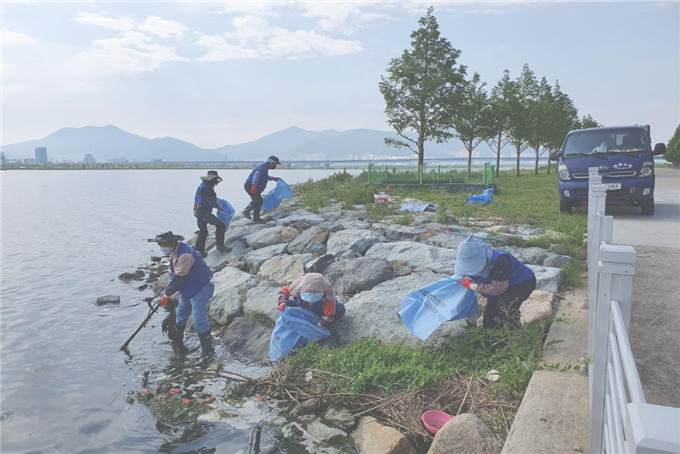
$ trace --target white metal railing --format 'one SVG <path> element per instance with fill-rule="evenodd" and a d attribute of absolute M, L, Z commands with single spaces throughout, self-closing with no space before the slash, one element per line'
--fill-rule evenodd
<path fill-rule="evenodd" d="M 636 251 L 630 246 L 612 244 L 613 218 L 605 215 L 606 191 L 596 167 L 589 169 L 588 230 L 588 243 L 587 247 L 589 326 L 588 330 L 589 390 L 591 422 L 590 433 L 590 453 L 651 453 L 680 453 L 680 408 L 647 404 L 628 339 L 631 310 L 633 277 L 635 273 Z"/>

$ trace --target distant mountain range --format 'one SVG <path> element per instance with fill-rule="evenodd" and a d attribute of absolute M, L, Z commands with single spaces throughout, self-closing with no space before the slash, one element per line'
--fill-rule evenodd
<path fill-rule="evenodd" d="M 160 159 L 164 162 L 185 161 L 250 161 L 261 160 L 274 154 L 283 160 L 329 160 L 403 158 L 416 157 L 410 149 L 388 147 L 384 142 L 385 137 L 396 137 L 394 132 L 365 129 L 358 129 L 345 131 L 327 130 L 318 132 L 292 127 L 267 135 L 254 141 L 235 145 L 228 145 L 215 149 L 203 149 L 191 143 L 170 137 L 150 139 L 124 131 L 112 125 L 102 127 L 90 126 L 78 128 L 63 128 L 41 139 L 2 146 L 2 150 L 8 159 L 34 157 L 34 147 L 46 147 L 49 161 L 70 160 L 76 162 L 81 162 L 86 154 L 90 154 L 99 162 L 123 158 L 133 162 L 149 162 Z M 443 144 L 427 142 L 425 152 L 427 158 L 466 157 L 463 144 L 455 139 Z M 483 143 L 475 152 L 475 156 L 493 156 L 488 147 Z"/>

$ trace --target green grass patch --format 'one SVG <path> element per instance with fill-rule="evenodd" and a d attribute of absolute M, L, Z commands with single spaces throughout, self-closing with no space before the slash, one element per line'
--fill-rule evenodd
<path fill-rule="evenodd" d="M 384 389 L 389 393 L 435 385 L 457 373 L 484 376 L 491 368 L 500 371 L 502 379 L 497 388 L 501 393 L 522 394 L 533 371 L 538 367 L 543 347 L 544 325 L 531 325 L 515 329 L 507 327 L 497 330 L 471 328 L 464 338 L 454 340 L 451 346 L 445 349 L 432 349 L 406 346 L 401 344 L 385 346 L 376 339 L 367 338 L 356 341 L 342 349 L 323 348 L 313 343 L 297 350 L 297 354 L 285 360 L 294 368 L 322 370 L 334 378 L 333 392 L 344 393 L 370 393 L 378 389 Z"/>

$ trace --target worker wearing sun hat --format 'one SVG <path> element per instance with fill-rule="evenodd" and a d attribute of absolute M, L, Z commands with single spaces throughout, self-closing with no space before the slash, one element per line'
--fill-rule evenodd
<path fill-rule="evenodd" d="M 331 284 L 324 276 L 318 273 L 308 273 L 296 279 L 289 285 L 282 288 L 278 297 L 279 310 L 284 311 L 286 306 L 299 307 L 307 308 L 319 316 L 321 325 L 330 325 L 341 319 L 345 312 L 345 308 L 343 304 L 336 301 L 336 296 Z"/>
<path fill-rule="evenodd" d="M 519 309 L 521 305 L 530 295 L 536 287 L 536 279 L 533 271 L 511 254 L 500 249 L 492 248 L 488 245 L 471 235 L 459 244 L 453 273 L 464 278 L 459 282 L 466 287 L 478 292 L 487 299 L 487 305 L 484 313 L 483 324 L 484 328 L 498 328 L 509 316 L 511 323 L 519 326 Z"/>
<path fill-rule="evenodd" d="M 262 194 L 270 180 L 275 181 L 279 181 L 278 177 L 269 176 L 268 171 L 276 168 L 277 165 L 281 165 L 279 158 L 275 156 L 270 156 L 267 161 L 253 169 L 247 178 L 244 184 L 244 188 L 252 200 L 243 211 L 242 214 L 247 218 L 252 219 L 253 223 L 260 223 L 264 222 L 260 217 L 260 211 L 263 203 Z"/>

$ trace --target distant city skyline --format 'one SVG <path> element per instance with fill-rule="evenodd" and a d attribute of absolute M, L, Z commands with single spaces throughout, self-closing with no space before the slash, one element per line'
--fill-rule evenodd
<path fill-rule="evenodd" d="M 312 131 L 361 129 L 390 130 L 377 84 L 391 60 L 410 47 L 410 36 L 430 3 L 410 2 L 226 2 L 198 3 L 150 2 L 4 2 L 2 6 L 2 93 L 0 145 L 42 138 L 64 127 L 102 126 L 113 124 L 132 133 L 151 138 L 171 136 L 207 149 L 249 142 L 293 125 Z M 517 77 L 526 62 L 539 78 L 544 77 L 552 84 L 558 79 L 562 90 L 571 97 L 581 116 L 588 114 L 606 125 L 651 124 L 653 142 L 667 142 L 680 122 L 680 5 L 676 2 L 505 2 L 431 2 L 443 36 L 462 52 L 458 62 L 467 66 L 469 78 L 476 71 L 491 88 L 508 68 L 513 79 Z"/>

